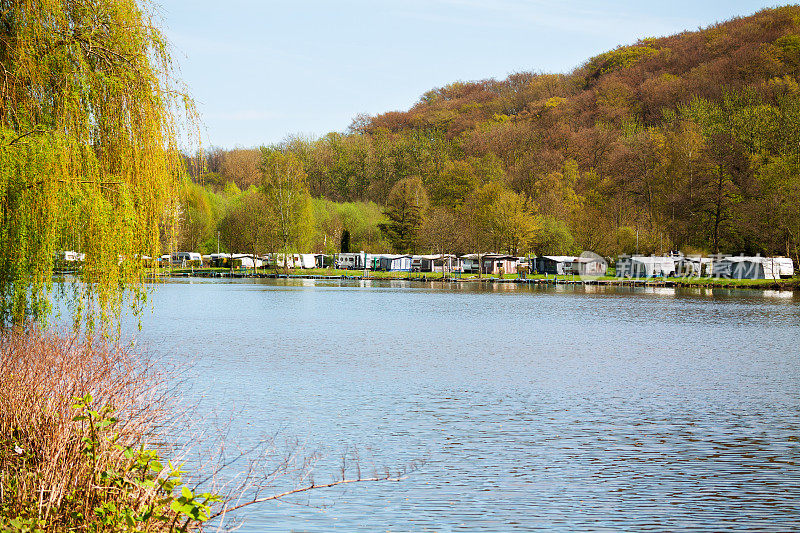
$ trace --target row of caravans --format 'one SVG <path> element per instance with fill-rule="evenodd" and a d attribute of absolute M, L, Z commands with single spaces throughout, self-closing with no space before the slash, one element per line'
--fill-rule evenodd
<path fill-rule="evenodd" d="M 299 269 L 310 269 L 334 266 L 339 269 L 429 272 L 474 272 L 478 271 L 478 254 L 471 254 L 460 258 L 452 254 L 434 255 L 372 254 L 363 252 L 359 253 L 342 253 L 333 255 L 319 254 L 268 254 L 264 255 L 215 253 L 205 255 L 195 252 L 175 252 L 162 255 L 156 259 L 160 266 L 187 267 L 202 267 L 269 268 L 273 267 Z M 515 268 L 509 264 L 500 264 L 501 261 L 516 263 L 524 258 L 492 254 L 483 254 L 484 261 L 489 270 L 495 270 L 497 266 L 505 267 L 507 272 L 514 272 Z M 85 254 L 72 251 L 64 251 L 57 254 L 56 261 L 66 263 L 83 262 Z M 151 257 L 142 257 L 150 262 Z"/>
<path fill-rule="evenodd" d="M 335 265 L 337 269 L 359 270 L 392 271 L 402 271 L 409 272 L 413 271 L 412 260 L 415 256 L 399 254 L 371 254 L 363 252 L 361 253 L 343 253 L 337 254 L 335 261 Z"/>
<path fill-rule="evenodd" d="M 335 263 L 337 268 L 347 269 L 392 271 L 481 273 L 491 275 L 516 273 L 521 269 L 540 274 L 592 276 L 604 276 L 607 272 L 607 263 L 603 258 L 590 254 L 579 256 L 541 256 L 528 258 L 499 254 L 469 254 L 458 257 L 454 255 L 387 255 L 367 254 L 363 253 L 339 254 Z M 670 256 L 633 256 L 620 258 L 616 264 L 616 276 L 631 278 L 670 277 L 711 277 L 737 279 L 777 279 L 793 277 L 795 272 L 792 259 L 785 257 L 735 256 L 702 257 L 694 256 L 674 255 Z"/>
<path fill-rule="evenodd" d="M 163 266 L 197 267 L 276 268 L 309 269 L 333 266 L 339 269 L 356 270 L 420 272 L 479 273 L 488 275 L 515 274 L 521 269 L 540 274 L 601 276 L 606 274 L 606 261 L 597 256 L 542 256 L 527 258 L 501 254 L 468 254 L 461 256 L 449 254 L 425 255 L 350 253 L 341 253 L 333 256 L 322 254 L 269 254 L 262 256 L 220 253 L 204 255 L 194 252 L 176 252 L 160 256 L 159 261 Z M 635 256 L 620 257 L 616 263 L 616 276 L 628 278 L 675 277 L 712 277 L 736 279 L 779 279 L 792 277 L 795 272 L 792 259 L 784 257 L 734 256 L 705 257 L 676 255 L 666 256 Z M 72 251 L 61 252 L 57 260 L 65 264 L 82 262 L 85 255 Z"/>
<path fill-rule="evenodd" d="M 202 264 L 214 267 L 227 267 L 231 266 L 245 268 L 298 268 L 307 269 L 320 268 L 324 265 L 323 254 L 268 254 L 261 256 L 256 256 L 249 254 L 236 254 L 218 253 L 202 256 Z M 233 265 L 230 264 L 232 259 Z"/>
<path fill-rule="evenodd" d="M 264 255 L 216 253 L 204 255 L 194 252 L 174 252 L 176 253 L 162 255 L 159 260 L 162 265 L 167 265 L 184 267 L 201 266 L 210 267 L 259 268 L 276 267 L 301 268 L 305 269 L 320 268 L 324 263 L 322 254 L 271 254 Z"/>
<path fill-rule="evenodd" d="M 484 268 L 480 271 L 485 274 L 516 273 L 518 265 L 524 262 L 526 258 L 497 254 L 470 254 L 459 257 L 452 254 L 418 255 L 404 254 L 371 254 L 363 253 L 342 253 L 337 255 L 335 265 L 340 269 L 434 273 L 478 273 L 481 262 Z"/>
<path fill-rule="evenodd" d="M 348 269 L 393 271 L 430 272 L 479 273 L 489 275 L 514 274 L 523 271 L 544 274 L 568 274 L 601 276 L 606 274 L 606 262 L 600 257 L 544 256 L 527 258 L 503 254 L 468 254 L 460 256 L 449 254 L 425 255 L 408 255 L 368 254 L 363 252 L 359 254 L 339 254 L 336 264 L 337 268 Z"/>
<path fill-rule="evenodd" d="M 616 263 L 616 277 L 635 278 L 666 277 L 712 277 L 734 279 L 772 279 L 791 278 L 794 274 L 794 266 L 791 258 L 781 257 L 741 256 L 698 257 L 679 256 L 633 256 L 620 258 Z"/>

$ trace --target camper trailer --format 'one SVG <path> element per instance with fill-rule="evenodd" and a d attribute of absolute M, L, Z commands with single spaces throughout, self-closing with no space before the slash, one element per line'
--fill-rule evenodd
<path fill-rule="evenodd" d="M 461 272 L 466 273 L 473 274 L 478 273 L 480 268 L 479 259 L 479 254 L 467 254 L 460 257 L 458 267 Z"/>
<path fill-rule="evenodd" d="M 619 258 L 616 264 L 616 277 L 637 278 L 664 277 L 674 276 L 675 271 L 675 258 L 667 256 L 632 256 Z"/>
<path fill-rule="evenodd" d="M 699 256 L 679 256 L 675 261 L 675 268 L 674 277 L 710 277 L 713 273 L 713 259 Z"/>
<path fill-rule="evenodd" d="M 311 269 L 316 268 L 316 260 L 314 254 L 294 254 L 291 256 L 293 268 L 307 269 Z"/>
<path fill-rule="evenodd" d="M 202 266 L 202 262 L 203 262 L 201 254 L 194 252 L 176 252 L 171 254 L 170 259 L 170 263 L 174 266 Z"/>
<path fill-rule="evenodd" d="M 336 268 L 341 269 L 345 269 L 360 270 L 365 268 L 365 254 L 363 253 L 339 253 L 336 259 Z"/>
<path fill-rule="evenodd" d="M 252 255 L 246 254 L 234 254 L 232 259 L 233 261 L 234 267 L 239 267 L 243 268 L 252 269 L 259 268 L 263 266 L 263 261 L 259 258 Z"/>

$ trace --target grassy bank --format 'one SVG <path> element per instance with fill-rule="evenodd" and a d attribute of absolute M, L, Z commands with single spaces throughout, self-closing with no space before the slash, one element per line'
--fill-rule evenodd
<path fill-rule="evenodd" d="M 788 278 L 790 279 L 772 280 L 728 279 L 720 278 L 669 278 L 676 286 L 683 287 L 736 288 L 770 290 L 800 290 L 800 277 Z"/>
<path fill-rule="evenodd" d="M 325 269 L 290 269 L 287 276 L 283 270 L 265 269 L 240 269 L 232 271 L 238 276 L 286 276 L 290 278 L 336 277 L 383 280 L 435 281 L 457 279 L 471 281 L 498 281 L 496 280 L 512 281 L 519 280 L 518 274 L 508 274 L 501 276 L 483 275 L 479 278 L 477 274 L 448 274 L 436 273 L 368 271 L 365 278 L 363 270 Z M 634 282 L 662 283 L 676 287 L 721 288 L 800 290 L 800 278 L 796 277 L 788 279 L 774 280 L 727 279 L 721 278 L 620 278 L 613 276 L 592 277 L 592 281 L 610 285 Z M 162 276 L 227 276 L 232 272 L 228 269 L 218 268 L 206 268 L 202 269 L 175 269 L 161 271 Z M 532 282 L 581 282 L 581 277 L 570 275 L 558 275 L 528 274 L 525 279 Z"/>

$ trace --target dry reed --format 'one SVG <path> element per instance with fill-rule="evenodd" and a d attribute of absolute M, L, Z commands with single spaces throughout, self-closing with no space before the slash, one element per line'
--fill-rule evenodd
<path fill-rule="evenodd" d="M 143 483 L 146 479 L 158 481 L 166 474 L 148 466 L 137 470 L 134 463 L 143 457 L 140 452 L 155 448 L 163 435 L 164 422 L 169 415 L 169 376 L 162 373 L 154 362 L 109 343 L 81 340 L 74 336 L 33 330 L 7 333 L 0 337 L 0 529 L 26 529 L 48 531 L 85 531 L 116 530 L 162 531 L 197 526 L 197 521 L 170 508 L 170 490 L 158 484 Z M 89 394 L 93 398 L 89 405 L 75 407 L 76 399 Z M 98 416 L 92 419 L 75 420 L 94 410 Z M 125 524 L 123 509 L 131 516 Z M 106 405 L 114 410 L 103 411 Z"/>

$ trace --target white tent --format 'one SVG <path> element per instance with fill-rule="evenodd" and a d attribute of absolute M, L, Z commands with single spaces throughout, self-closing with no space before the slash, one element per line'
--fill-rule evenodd
<path fill-rule="evenodd" d="M 791 258 L 783 257 L 777 257 L 772 259 L 774 265 L 773 269 L 777 268 L 778 273 L 779 277 L 784 278 L 789 278 L 794 276 L 794 266 L 793 262 Z"/>
<path fill-rule="evenodd" d="M 392 255 L 388 254 L 386 255 L 382 255 L 379 260 L 379 269 L 385 271 L 411 271 L 411 255 Z"/>
<path fill-rule="evenodd" d="M 314 254 L 295 254 L 295 267 L 307 269 L 312 269 L 316 267 L 316 262 Z"/>
<path fill-rule="evenodd" d="M 241 261 L 241 268 L 257 268 L 262 266 L 262 260 L 251 255 L 245 254 L 233 254 L 233 261 Z"/>

